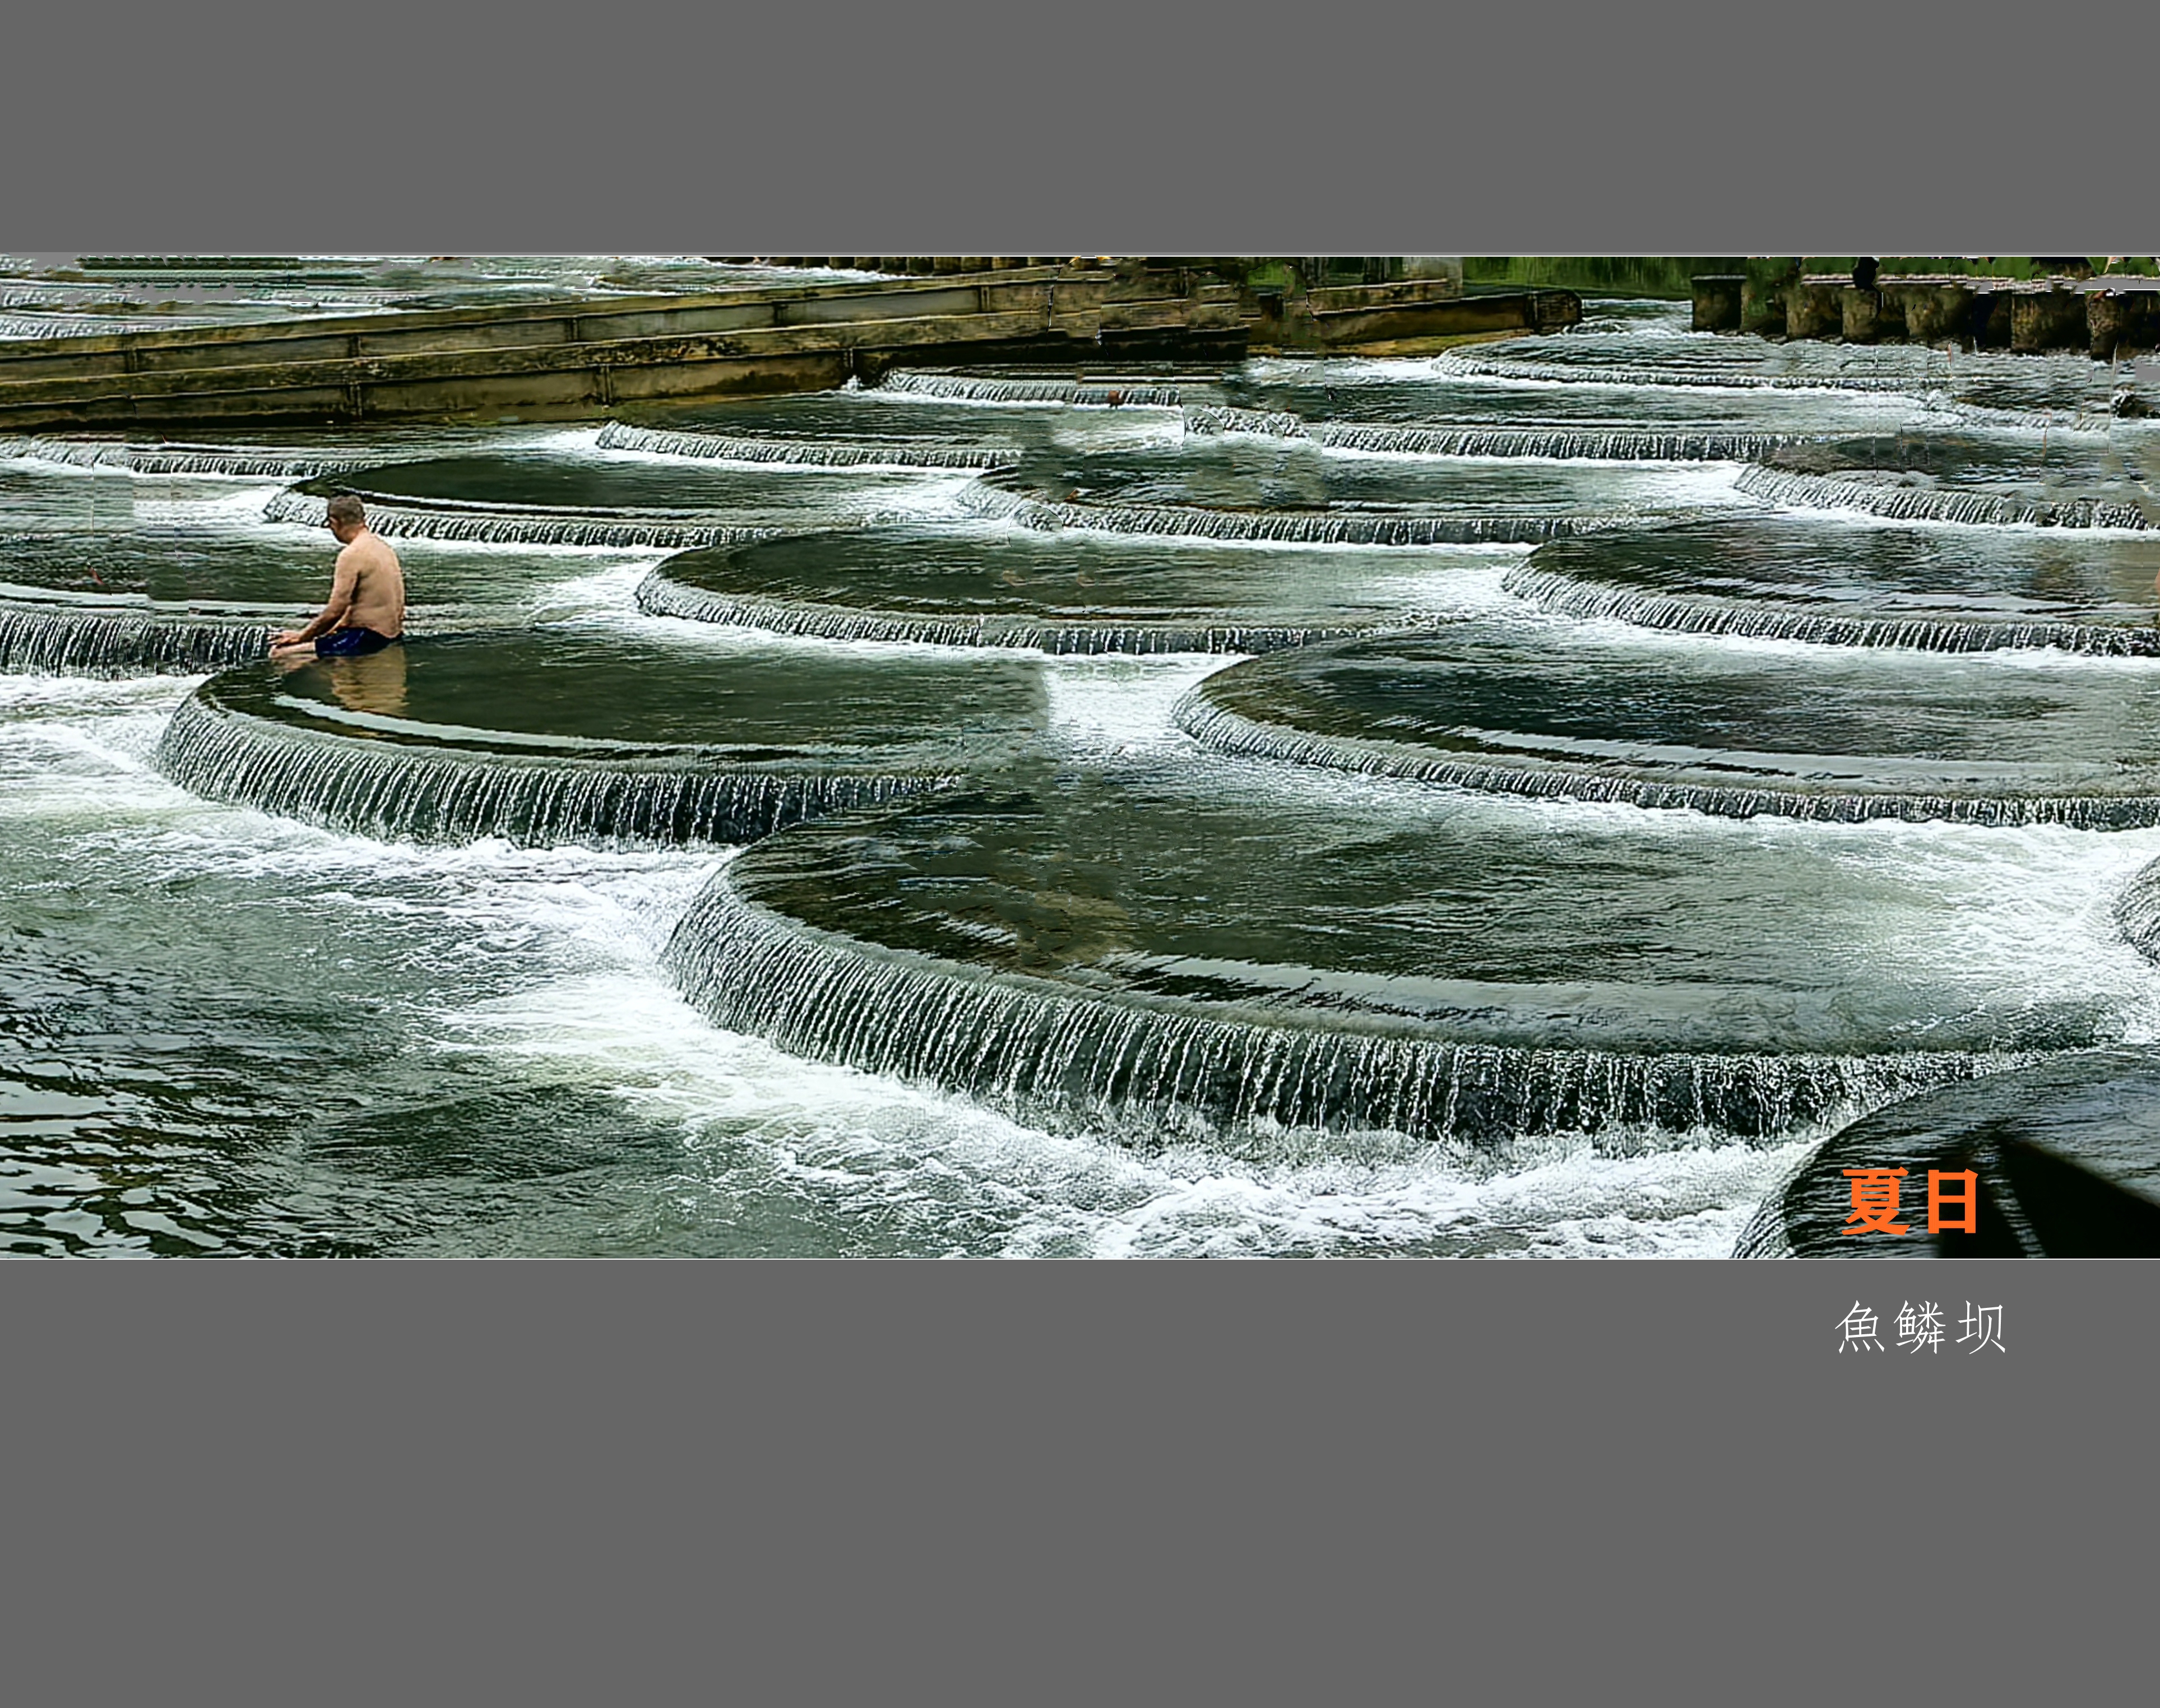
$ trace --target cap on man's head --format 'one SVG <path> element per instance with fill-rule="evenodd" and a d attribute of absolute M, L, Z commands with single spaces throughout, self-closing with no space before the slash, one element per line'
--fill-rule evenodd
<path fill-rule="evenodd" d="M 344 522 L 357 525 L 364 522 L 365 516 L 362 501 L 356 495 L 346 493 L 337 495 L 330 500 L 327 508 L 327 519 L 331 524 Z"/>

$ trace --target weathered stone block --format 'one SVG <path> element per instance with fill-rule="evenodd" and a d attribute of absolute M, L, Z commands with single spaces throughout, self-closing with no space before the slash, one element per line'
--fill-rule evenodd
<path fill-rule="evenodd" d="M 1842 318 L 1839 300 L 1841 287 L 1803 279 L 1788 286 L 1785 294 L 1787 335 L 1792 338 L 1816 338 L 1828 336 L 1841 330 Z"/>
<path fill-rule="evenodd" d="M 1929 344 L 1965 337 L 1969 334 L 1972 292 L 1965 287 L 1928 283 L 1900 287 L 1894 293 L 1903 310 L 1907 339 L 1912 341 Z"/>
<path fill-rule="evenodd" d="M 1854 343 L 1874 343 L 1880 336 L 1882 303 L 1882 293 L 1874 289 L 1848 287 L 1839 292 L 1841 333 L 1846 341 Z"/>
<path fill-rule="evenodd" d="M 2085 347 L 2089 340 L 2085 293 L 2069 289 L 2019 292 L 2011 299 L 2011 346 L 2013 350 L 2029 352 Z"/>
<path fill-rule="evenodd" d="M 1741 330 L 1743 322 L 1743 295 L 1747 282 L 1746 275 L 1700 275 L 1691 278 L 1693 304 L 1691 329 L 1697 331 L 1723 332 Z"/>

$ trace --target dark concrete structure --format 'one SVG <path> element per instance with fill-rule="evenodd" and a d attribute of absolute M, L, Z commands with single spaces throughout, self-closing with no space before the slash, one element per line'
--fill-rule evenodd
<path fill-rule="evenodd" d="M 132 429 L 267 422 L 345 424 L 364 420 L 479 421 L 600 418 L 628 404 L 665 400 L 784 394 L 876 381 L 895 366 L 1172 360 L 1235 361 L 1250 347 L 1405 354 L 1573 324 L 1581 309 L 1573 293 L 1549 290 L 1461 296 L 1459 275 L 1266 293 L 1247 289 L 1206 268 L 1145 264 L 980 266 L 972 272 L 940 271 L 939 257 L 909 257 L 911 276 L 765 284 L 702 295 L 661 295 L 392 312 L 0 343 L 0 434 L 64 428 Z"/>
<path fill-rule="evenodd" d="M 1931 344 L 1951 341 L 2029 352 L 2085 349 L 2099 360 L 2112 360 L 2121 350 L 2160 349 L 2160 280 L 2137 277 L 2066 278 L 2028 281 L 1961 276 L 1880 275 L 1871 288 L 1856 285 L 1850 275 L 1806 275 L 1765 288 L 1732 275 L 1704 274 L 1693 278 L 1695 330 L 1738 330 L 1791 339 L 1840 338 L 1848 342 L 1908 341 Z"/>
<path fill-rule="evenodd" d="M 1204 280 L 1053 267 L 948 277 L 763 285 L 698 296 L 670 295 L 376 314 L 36 340 L 0 346 L 0 432 L 54 426 L 160 426 L 187 423 L 578 418 L 607 414 L 621 403 L 669 398 L 774 394 L 826 388 L 907 363 L 1196 356 L 1235 359 L 1245 348 L 1244 323 L 1235 288 Z"/>
<path fill-rule="evenodd" d="M 1692 281 L 1692 330 L 1721 332 L 1742 330 L 1743 324 L 1743 295 L 1747 281 L 1745 274 L 1710 274 L 1696 276 Z"/>

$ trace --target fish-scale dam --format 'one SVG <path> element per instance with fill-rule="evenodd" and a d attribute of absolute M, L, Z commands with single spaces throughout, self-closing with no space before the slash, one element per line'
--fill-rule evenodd
<path fill-rule="evenodd" d="M 2074 660 L 2009 664 L 1992 657 L 1894 657 L 1877 651 L 1820 657 L 1737 651 L 1699 643 L 1576 641 L 1563 657 L 1498 626 L 1462 622 L 1441 633 L 1306 649 L 1223 671 L 1195 688 L 1177 709 L 1181 726 L 1205 744 L 1226 751 L 1498 793 L 1613 802 L 1745 818 L 1763 813 L 1853 823 L 1876 818 L 2116 829 L 2160 824 L 2160 682 L 2092 669 Z"/>
<path fill-rule="evenodd" d="M 1211 540 L 1114 537 L 1079 543 L 1064 533 L 948 522 L 808 534 L 680 554 L 665 560 L 638 589 L 640 607 L 654 614 L 834 639 L 1033 648 L 1053 653 L 1231 653 L 1265 652 L 1430 620 L 1405 606 L 1399 564 L 1369 551 L 1276 553 L 1257 563 L 1234 563 Z M 1456 565 L 1465 571 L 1483 560 L 1462 553 Z M 1445 577 L 1446 559 L 1429 567 Z"/>
<path fill-rule="evenodd" d="M 1830 1250 L 1843 1166 L 1982 1155 L 2013 1234 L 2045 1251 L 2080 1249 L 1981 1114 L 2049 1108 L 2048 1146 L 2126 1191 L 2143 1191 L 2149 1147 L 2080 1140 L 2144 1099 L 2160 1029 L 2160 690 L 2148 427 L 2095 405 L 2091 363 L 1996 352 L 1747 341 L 1689 330 L 1685 304 L 1596 304 L 1578 326 L 1425 353 L 1144 343 L 1197 322 L 1105 278 L 1000 268 L 994 285 L 915 278 L 907 292 L 1087 289 L 1063 309 L 989 308 L 973 354 L 833 335 L 900 293 L 845 277 L 772 287 L 770 321 L 669 359 L 791 395 L 667 397 L 652 330 L 584 423 L 390 424 L 423 398 L 419 350 L 296 360 L 293 377 L 361 386 L 361 428 L 8 416 L 0 482 L 0 988 L 33 1028 L 0 1027 L 8 1249 L 361 1252 L 1752 1252 Z M 402 557 L 412 601 L 403 642 L 359 659 L 265 658 L 267 631 L 303 620 L 328 587 L 327 498 L 349 491 Z M 522 302 L 397 310 L 324 339 L 579 328 L 589 309 L 521 278 Z M 527 373 L 536 418 L 599 337 Z M 128 347 L 200 357 L 227 328 L 176 328 Z"/>
<path fill-rule="evenodd" d="M 1045 717 L 1040 680 L 1025 667 L 1002 661 L 949 662 L 914 657 L 807 659 L 791 651 L 736 647 L 721 662 L 605 636 L 543 630 L 420 639 L 363 657 L 254 664 L 213 677 L 176 714 L 158 750 L 166 773 L 205 794 L 369 835 L 430 842 L 495 836 L 527 844 L 580 840 L 613 844 L 748 841 L 801 818 L 949 785 L 989 768 L 1039 731 Z M 939 737 L 932 727 L 946 716 L 968 724 L 968 737 Z"/>

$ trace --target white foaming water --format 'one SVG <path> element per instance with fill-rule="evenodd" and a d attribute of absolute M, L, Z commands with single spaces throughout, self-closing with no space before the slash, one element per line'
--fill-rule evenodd
<path fill-rule="evenodd" d="M 1170 716 L 1177 700 L 1203 678 L 1240 661 L 1242 655 L 1171 655 L 1138 657 L 1103 655 L 1055 658 L 1046 677 L 1052 731 L 1075 752 L 1103 758 L 1191 744 Z"/>
<path fill-rule="evenodd" d="M 1369 584 L 1369 594 L 1377 600 L 1391 600 L 1400 605 L 1405 616 L 1477 616 L 1505 611 L 1509 618 L 1534 626 L 1539 611 L 1502 588 L 1505 577 L 1527 560 L 1530 548 L 1519 543 L 1403 549 L 1401 556 L 1409 561 L 1401 574 L 1374 576 Z"/>
<path fill-rule="evenodd" d="M 1762 1197 L 1780 1181 L 1815 1134 L 1770 1149 L 1682 1142 L 1631 1156 L 1558 1143 L 1494 1160 L 1438 1149 L 1409 1159 L 1304 1155 L 1285 1161 L 1251 1161 L 1190 1144 L 1145 1154 L 1087 1136 L 1033 1129 L 962 1099 L 799 1059 L 705 1024 L 676 994 L 657 963 L 668 930 L 716 863 L 709 856 L 472 847 L 408 850 L 203 802 L 137 769 L 164 712 L 187 684 L 0 680 L 0 708 L 47 711 L 76 696 L 77 722 L 8 734 L 70 747 L 80 764 L 40 764 L 29 778 L 57 820 L 80 814 L 76 846 L 126 854 L 153 880 L 215 873 L 280 889 L 307 875 L 358 919 L 432 921 L 454 946 L 443 952 L 442 1047 L 472 1050 L 601 1092 L 681 1140 L 683 1160 L 653 1216 L 693 1229 L 736 1214 L 789 1214 L 833 1249 L 1023 1255 L 1353 1254 L 1418 1252 L 1535 1255 L 1723 1256 Z M 2110 888 L 2160 847 L 2160 832 L 2105 838 L 2061 830 L 1988 832 L 1965 827 L 1742 824 L 1572 802 L 1494 803 L 1474 810 L 1542 813 L 1559 834 L 1663 825 L 1684 839 L 1726 833 L 1812 836 L 1840 845 L 1859 874 L 1879 866 L 1946 888 L 1970 953 L 2010 957 L 2038 996 L 2153 985 L 2152 972 L 2103 933 Z M 1058 660 L 1049 673 L 1055 725 L 1079 748 L 1129 751 L 1173 740 L 1167 707 L 1191 684 L 1230 661 L 1197 658 Z M 1250 767 L 1285 789 L 1399 792 L 1413 786 Z M 1890 935 L 1885 956 L 1944 953 L 1941 938 L 1908 942 Z"/>
<path fill-rule="evenodd" d="M 569 1074 L 682 1131 L 686 1153 L 678 1184 L 687 1215 L 708 1213 L 709 1205 L 778 1202 L 819 1221 L 874 1224 L 883 1248 L 1010 1256 L 1210 1256 L 1428 1252 L 1568 1255 L 1724 1256 L 1757 1203 L 1809 1147 L 1681 1146 L 1628 1158 L 1592 1154 L 1586 1145 L 1551 1145 L 1513 1165 L 1436 1151 L 1411 1161 L 1249 1164 L 1188 1145 L 1146 1155 L 1093 1139 L 1033 1129 L 967 1102 L 849 1070 L 802 1062 L 750 1038 L 709 1028 L 660 979 L 623 964 L 446 1015 L 450 1036 Z"/>
<path fill-rule="evenodd" d="M 1055 445 L 1083 452 L 1176 449 L 1188 439 L 1182 413 L 1140 407 L 1129 415 L 1123 408 L 1107 411 L 1097 410 L 1057 418 L 1048 436 Z"/>

